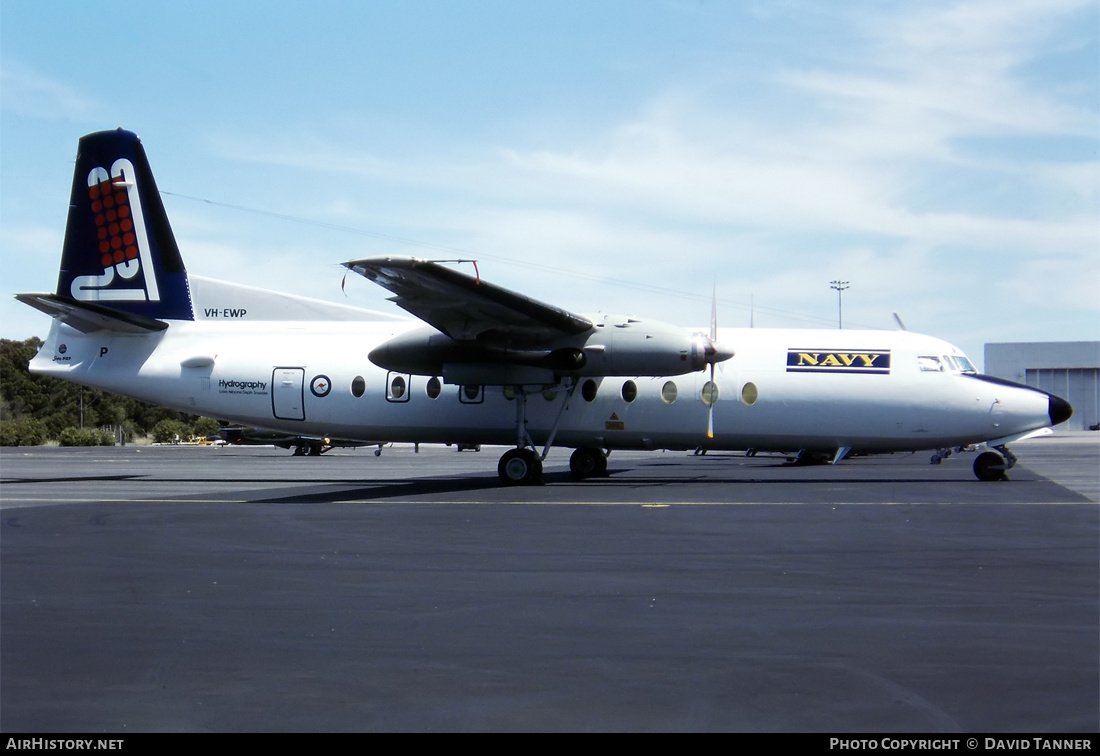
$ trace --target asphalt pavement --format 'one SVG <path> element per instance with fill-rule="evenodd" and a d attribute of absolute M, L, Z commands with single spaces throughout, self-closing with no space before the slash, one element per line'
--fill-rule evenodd
<path fill-rule="evenodd" d="M 440 446 L 339 449 L 317 458 L 296 458 L 274 447 L 3 448 L 0 457 L 0 725 L 5 732 L 584 731 L 1092 732 L 1100 728 L 1100 433 L 1070 433 L 1020 444 L 1009 482 L 981 483 L 971 474 L 972 453 L 930 466 L 928 454 L 857 458 L 832 466 L 791 466 L 781 457 L 661 452 L 612 454 L 607 477 L 575 483 L 568 474 L 566 450 L 551 453 L 542 487 L 503 487 L 495 479 L 500 448 L 464 453 Z"/>

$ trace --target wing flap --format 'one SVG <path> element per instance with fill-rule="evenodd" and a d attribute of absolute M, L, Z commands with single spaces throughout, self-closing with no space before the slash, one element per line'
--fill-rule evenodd
<path fill-rule="evenodd" d="M 371 258 L 343 263 L 346 267 L 395 294 L 391 301 L 457 341 L 476 341 L 483 343 L 534 344 L 550 339 L 581 334 L 593 329 L 593 323 L 586 318 L 459 272 L 435 262 L 413 258 Z"/>

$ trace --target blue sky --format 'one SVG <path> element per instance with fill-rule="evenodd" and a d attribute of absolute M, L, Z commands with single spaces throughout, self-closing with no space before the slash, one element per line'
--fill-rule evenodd
<path fill-rule="evenodd" d="M 135 3 L 4 0 L 0 25 L 0 338 L 45 337 L 49 318 L 11 299 L 14 292 L 54 290 L 77 140 L 87 132 L 123 126 L 142 136 L 188 267 L 194 273 L 393 312 L 382 290 L 358 279 L 341 292 L 342 261 L 367 256 L 474 257 L 484 278 L 576 312 L 631 312 L 689 326 L 706 325 L 714 286 L 722 326 L 834 327 L 838 314 L 833 279 L 850 281 L 844 296 L 844 326 L 891 329 L 897 311 L 910 329 L 947 338 L 980 362 L 985 341 L 1100 340 L 1100 5 L 1094 0 L 979 0 L 974 2 L 618 0 L 593 2 L 369 1 Z"/>

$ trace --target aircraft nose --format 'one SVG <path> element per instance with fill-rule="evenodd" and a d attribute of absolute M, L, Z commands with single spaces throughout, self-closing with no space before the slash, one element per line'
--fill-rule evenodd
<path fill-rule="evenodd" d="M 1048 412 L 1052 425 L 1056 425 L 1066 421 L 1073 415 L 1073 409 L 1069 402 L 1057 396 L 1049 395 L 1049 407 Z"/>

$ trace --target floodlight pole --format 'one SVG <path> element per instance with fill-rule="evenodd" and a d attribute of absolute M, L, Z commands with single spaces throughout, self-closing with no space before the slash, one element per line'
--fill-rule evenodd
<path fill-rule="evenodd" d="M 848 281 L 833 280 L 830 284 L 830 288 L 837 290 L 838 294 L 838 328 L 842 330 L 842 291 L 850 287 Z"/>

